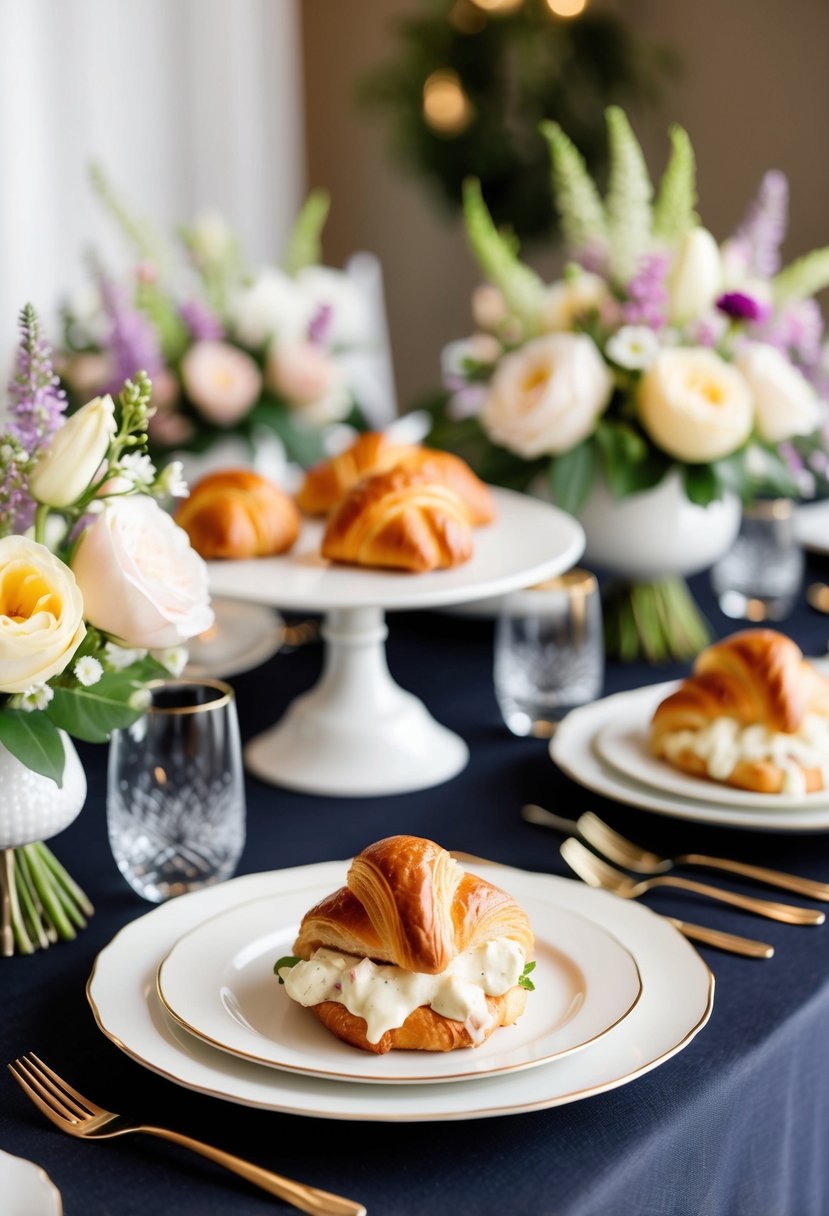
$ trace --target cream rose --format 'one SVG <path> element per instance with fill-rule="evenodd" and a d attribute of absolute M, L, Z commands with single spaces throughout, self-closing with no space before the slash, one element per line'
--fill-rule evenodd
<path fill-rule="evenodd" d="M 117 429 L 112 398 L 107 395 L 95 398 L 67 419 L 55 434 L 47 447 L 40 453 L 30 477 L 29 488 L 35 500 L 56 508 L 62 508 L 73 504 L 86 492 L 104 460 Z"/>
<path fill-rule="evenodd" d="M 72 571 L 44 546 L 23 536 L 11 535 L 0 540 L 0 692 L 19 693 L 45 682 L 65 669 L 85 636 L 83 597 Z"/>
<path fill-rule="evenodd" d="M 804 377 L 779 350 L 765 343 L 749 343 L 741 349 L 735 363 L 746 379 L 754 397 L 757 430 L 761 438 L 770 443 L 778 443 L 797 435 L 810 435 L 821 423 L 821 407 L 816 392 Z"/>
<path fill-rule="evenodd" d="M 71 564 L 83 596 L 86 618 L 91 624 L 131 648 L 165 649 L 207 630 L 214 618 L 209 603 L 206 564 L 191 547 L 187 535 L 151 497 L 139 494 L 107 500 L 104 509 L 80 539 Z"/>
<path fill-rule="evenodd" d="M 585 335 L 559 333 L 534 339 L 502 360 L 490 384 L 488 395 L 481 413 L 481 421 L 492 440 L 526 459 L 568 451 L 591 434 L 612 393 L 613 379 L 592 339 Z"/>
<path fill-rule="evenodd" d="M 541 326 L 545 332 L 567 331 L 572 329 L 575 321 L 594 311 L 599 311 L 610 296 L 606 282 L 599 276 L 582 270 L 573 276 L 553 284 L 546 289 L 542 305 Z"/>
<path fill-rule="evenodd" d="M 638 401 L 640 418 L 645 429 L 658 447 L 677 459 L 694 463 L 709 462 L 730 454 L 746 441 L 752 430 L 754 413 L 750 389 L 741 372 L 711 351 L 703 348 L 672 348 L 661 351 L 641 381 Z"/>
<path fill-rule="evenodd" d="M 266 382 L 308 421 L 316 425 L 325 425 L 342 419 L 348 414 L 351 406 L 351 397 L 340 365 L 320 347 L 310 342 L 301 341 L 271 346 L 266 365 Z"/>
<path fill-rule="evenodd" d="M 701 226 L 691 229 L 681 241 L 676 251 L 667 279 L 669 299 L 669 320 L 675 324 L 683 324 L 698 317 L 712 305 L 722 289 L 723 279 L 723 269 L 718 245 L 713 235 Z"/>
<path fill-rule="evenodd" d="M 184 357 L 181 367 L 182 379 L 186 392 L 201 415 L 218 426 L 232 426 L 246 415 L 258 398 L 261 389 L 262 379 L 258 366 L 250 355 L 236 347 L 218 340 L 204 340 L 194 344 Z"/>

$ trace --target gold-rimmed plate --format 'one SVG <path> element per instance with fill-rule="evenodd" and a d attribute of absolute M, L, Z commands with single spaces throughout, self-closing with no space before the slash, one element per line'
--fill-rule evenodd
<path fill-rule="evenodd" d="M 441 1052 L 396 1051 L 380 1056 L 356 1049 L 331 1035 L 310 1011 L 291 1000 L 272 972 L 275 960 L 290 954 L 303 912 L 331 891 L 328 886 L 276 895 L 235 907 L 201 924 L 178 941 L 159 967 L 157 982 L 161 1003 L 182 1028 L 220 1050 L 267 1066 L 340 1081 L 388 1084 L 413 1084 L 463 1081 L 535 1067 L 579 1050 L 598 1040 L 630 1013 L 641 993 L 641 979 L 634 957 L 606 929 L 544 897 L 522 898 L 522 904 L 536 930 L 534 991 L 528 994 L 527 1009 L 515 1025 L 499 1029 L 479 1048 Z"/>

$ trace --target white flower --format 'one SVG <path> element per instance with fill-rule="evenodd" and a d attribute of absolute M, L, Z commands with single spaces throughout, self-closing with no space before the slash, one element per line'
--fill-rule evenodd
<path fill-rule="evenodd" d="M 40 502 L 58 508 L 69 506 L 77 501 L 88 489 L 106 456 L 117 429 L 112 398 L 107 395 L 92 400 L 67 419 L 55 433 L 49 445 L 40 452 L 29 480 L 30 492 Z"/>
<path fill-rule="evenodd" d="M 754 397 L 757 430 L 761 438 L 770 443 L 778 443 L 795 436 L 812 434 L 821 423 L 821 407 L 816 392 L 804 377 L 779 350 L 765 343 L 746 343 L 739 352 L 735 363 L 747 380 Z"/>
<path fill-rule="evenodd" d="M 151 486 L 155 478 L 155 467 L 149 455 L 145 453 L 133 452 L 122 455 L 118 463 L 118 468 L 121 474 L 136 485 L 146 487 Z"/>
<path fill-rule="evenodd" d="M 202 263 L 219 263 L 234 248 L 235 240 L 231 230 L 223 216 L 217 209 L 205 209 L 197 214 L 193 223 L 190 234 L 192 250 L 197 260 Z"/>
<path fill-rule="evenodd" d="M 605 349 L 606 356 L 619 366 L 629 370 L 641 370 L 649 367 L 661 349 L 659 340 L 654 331 L 645 326 L 624 326 L 608 340 Z"/>
<path fill-rule="evenodd" d="M 503 350 L 501 343 L 491 334 L 477 333 L 468 338 L 456 340 L 447 344 L 443 349 L 441 355 L 441 369 L 444 380 L 451 378 L 466 378 L 467 372 L 465 364 L 469 361 L 474 363 L 487 364 L 495 363 Z"/>
<path fill-rule="evenodd" d="M 231 302 L 229 312 L 232 325 L 238 340 L 252 349 L 258 349 L 274 337 L 284 340 L 305 338 L 315 307 L 313 301 L 299 290 L 297 283 L 282 271 L 267 268 L 250 285 L 240 290 Z"/>
<path fill-rule="evenodd" d="M 80 658 L 75 664 L 73 670 L 76 678 L 82 686 L 89 687 L 97 683 L 103 675 L 103 666 L 97 658 L 88 655 Z"/>
<path fill-rule="evenodd" d="M 567 331 L 572 329 L 576 321 L 590 313 L 599 310 L 610 294 L 607 284 L 600 276 L 584 271 L 580 271 L 548 287 L 545 292 L 540 320 L 542 328 L 545 332 Z"/>
<path fill-rule="evenodd" d="M 48 684 L 40 684 L 26 689 L 18 699 L 20 708 L 26 712 L 31 712 L 44 710 L 54 697 L 54 690 Z"/>
<path fill-rule="evenodd" d="M 152 695 L 149 689 L 145 688 L 139 688 L 134 691 L 129 698 L 128 704 L 132 709 L 143 710 L 148 708 L 152 699 Z M 140 729 L 137 736 L 140 740 L 141 734 Z"/>
<path fill-rule="evenodd" d="M 480 416 L 484 428 L 495 442 L 527 459 L 566 452 L 592 433 L 612 394 L 613 378 L 592 339 L 585 335 L 559 333 L 535 339 L 502 359 L 490 384 L 487 398 Z"/>
<path fill-rule="evenodd" d="M 181 461 L 174 460 L 164 467 L 158 477 L 157 486 L 159 492 L 176 498 L 185 498 L 189 496 L 189 486 L 183 475 L 183 465 Z"/>
<path fill-rule="evenodd" d="M 188 650 L 184 647 L 171 647 L 158 651 L 153 651 L 153 656 L 161 665 L 165 667 L 172 676 L 177 677 L 181 675 L 188 661 Z"/>
<path fill-rule="evenodd" d="M 369 311 L 365 296 L 355 282 L 344 272 L 324 266 L 306 266 L 297 273 L 295 282 L 310 311 L 309 320 L 317 316 L 324 306 L 331 310 L 326 324 L 324 342 L 326 346 L 347 347 L 366 347 L 371 341 L 373 336 Z"/>
<path fill-rule="evenodd" d="M 697 227 L 689 230 L 678 246 L 667 279 L 669 299 L 669 318 L 672 323 L 681 324 L 691 321 L 709 309 L 722 289 L 723 275 L 719 249 L 715 238 L 705 228 Z"/>
<path fill-rule="evenodd" d="M 104 651 L 106 662 L 113 670 L 119 671 L 145 658 L 148 650 L 141 648 L 127 648 L 110 641 L 105 644 Z"/>
<path fill-rule="evenodd" d="M 751 391 L 741 372 L 711 351 L 703 348 L 672 348 L 661 351 L 641 380 L 638 401 L 640 418 L 645 429 L 659 448 L 677 459 L 694 463 L 706 463 L 731 454 L 747 440 L 752 430 L 754 414 Z"/>

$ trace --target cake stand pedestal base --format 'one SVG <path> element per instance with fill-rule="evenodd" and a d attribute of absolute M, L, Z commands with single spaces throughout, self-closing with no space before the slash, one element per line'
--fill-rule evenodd
<path fill-rule="evenodd" d="M 389 674 L 384 647 L 387 631 L 382 608 L 354 608 L 328 612 L 322 634 L 326 644 L 324 670 L 317 687 L 295 700 L 277 725 L 254 739 L 245 750 L 246 767 L 255 775 L 270 783 L 318 795 L 362 797 L 389 795 L 428 788 L 449 780 L 466 766 L 469 751 L 463 740 L 433 719 L 421 701 L 398 686 Z"/>

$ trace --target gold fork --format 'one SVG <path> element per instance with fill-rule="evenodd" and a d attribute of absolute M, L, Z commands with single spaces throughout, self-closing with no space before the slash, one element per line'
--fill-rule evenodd
<path fill-rule="evenodd" d="M 177 1132 L 155 1126 L 140 1124 L 100 1107 L 73 1088 L 32 1052 L 7 1066 L 14 1078 L 36 1106 L 55 1126 L 71 1135 L 88 1140 L 103 1140 L 135 1132 L 156 1136 L 188 1148 L 231 1171 L 311 1216 L 366 1216 L 366 1208 L 361 1204 L 276 1174 L 214 1147 Z"/>
<path fill-rule="evenodd" d="M 772 869 L 697 853 L 689 853 L 670 858 L 652 852 L 636 844 L 618 833 L 592 812 L 584 812 L 576 821 L 563 818 L 537 805 L 531 804 L 522 807 L 522 817 L 529 822 L 551 827 L 567 835 L 577 834 L 610 860 L 639 874 L 663 874 L 679 866 L 702 867 L 728 873 L 824 902 L 829 902 L 829 884 Z"/>
<path fill-rule="evenodd" d="M 825 915 L 822 911 L 799 907 L 744 895 L 730 890 L 679 877 L 659 876 L 636 881 L 599 858 L 573 836 L 562 842 L 560 851 L 563 858 L 587 883 L 613 891 L 624 898 L 635 898 L 659 887 L 668 887 L 693 892 L 770 919 L 796 925 L 815 925 L 824 923 Z"/>

